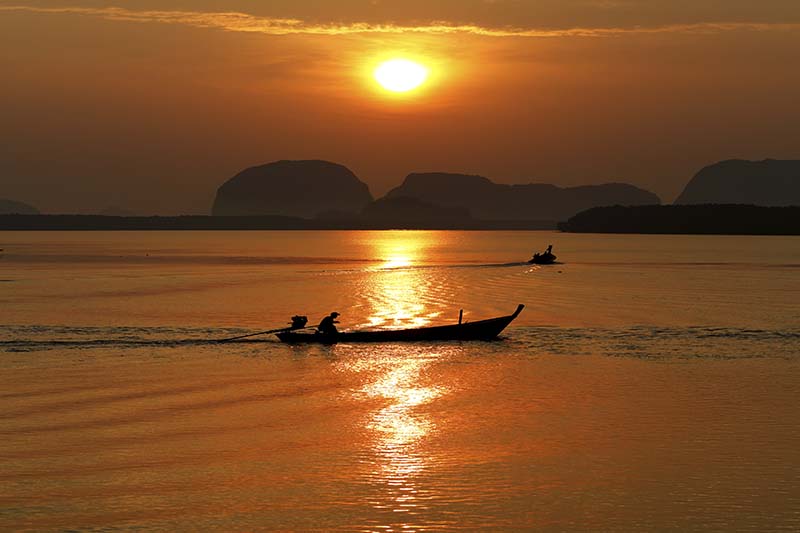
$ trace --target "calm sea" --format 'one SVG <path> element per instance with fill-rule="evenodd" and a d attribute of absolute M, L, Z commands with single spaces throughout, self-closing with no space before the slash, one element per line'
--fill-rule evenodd
<path fill-rule="evenodd" d="M 0 530 L 13 530 L 378 531 L 798 531 L 800 521 L 800 237 L 572 235 L 548 232 L 386 232 L 234 232 L 0 233 Z M 519 302 L 527 306 L 499 341 L 291 347 L 269 336 L 223 345 L 213 340 L 282 326 L 298 313 L 314 322 L 338 310 L 342 328 L 390 328 L 454 323 L 462 308 L 468 321 L 512 313 Z M 561 263 L 540 268 L 524 261 L 551 243 Z"/>

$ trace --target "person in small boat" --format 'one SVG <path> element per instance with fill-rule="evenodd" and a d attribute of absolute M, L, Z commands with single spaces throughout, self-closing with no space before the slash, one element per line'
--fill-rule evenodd
<path fill-rule="evenodd" d="M 339 312 L 332 312 L 331 314 L 323 318 L 317 327 L 317 332 L 324 335 L 334 335 L 339 334 L 335 324 L 340 323 L 335 319 L 339 316 Z"/>
<path fill-rule="evenodd" d="M 540 264 L 545 264 L 550 263 L 554 261 L 556 257 L 552 252 L 553 245 L 551 243 L 544 252 L 540 253 L 535 253 L 529 263 Z"/>

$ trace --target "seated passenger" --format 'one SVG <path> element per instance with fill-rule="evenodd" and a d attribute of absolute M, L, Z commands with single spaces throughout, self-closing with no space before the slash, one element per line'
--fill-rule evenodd
<path fill-rule="evenodd" d="M 317 332 L 324 335 L 336 335 L 338 331 L 335 325 L 338 321 L 334 320 L 339 316 L 339 312 L 332 312 L 331 314 L 322 319 L 322 320 L 317 327 Z"/>

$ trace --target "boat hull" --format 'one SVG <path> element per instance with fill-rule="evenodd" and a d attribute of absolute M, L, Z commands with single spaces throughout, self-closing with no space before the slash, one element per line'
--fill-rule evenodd
<path fill-rule="evenodd" d="M 479 321 L 460 324 L 401 330 L 379 330 L 345 331 L 332 336 L 315 333 L 303 333 L 288 331 L 275 334 L 283 342 L 293 344 L 307 344 L 364 343 L 395 342 L 492 340 L 496 338 L 521 312 L 525 305 L 520 304 L 515 312 L 511 315 Z"/>
<path fill-rule="evenodd" d="M 557 257 L 552 254 L 546 255 L 542 254 L 544 255 L 539 255 L 535 256 L 527 262 L 530 264 L 546 265 L 553 264 L 556 262 Z"/>

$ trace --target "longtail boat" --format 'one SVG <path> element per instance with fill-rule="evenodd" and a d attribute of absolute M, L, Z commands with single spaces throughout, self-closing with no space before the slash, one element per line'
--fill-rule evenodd
<path fill-rule="evenodd" d="M 285 343 L 307 343 L 332 344 L 341 342 L 356 343 L 435 341 L 474 340 L 493 340 L 523 311 L 524 305 L 520 304 L 512 315 L 471 322 L 467 322 L 450 325 L 437 326 L 409 329 L 387 330 L 366 330 L 344 331 L 331 335 L 316 333 L 302 333 L 294 331 L 284 331 L 276 333 L 277 337 Z"/>

